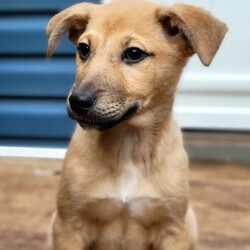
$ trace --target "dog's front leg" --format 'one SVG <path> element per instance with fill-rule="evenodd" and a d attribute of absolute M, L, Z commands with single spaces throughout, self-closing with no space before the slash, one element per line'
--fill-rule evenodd
<path fill-rule="evenodd" d="M 78 250 L 87 250 L 89 245 L 87 241 L 86 240 L 87 238 L 83 230 L 77 227 L 68 221 L 64 221 L 57 215 L 55 216 L 52 228 L 52 246 L 51 250 L 73 250 L 71 249 Z"/>
<path fill-rule="evenodd" d="M 167 233 L 164 238 L 160 241 L 159 248 L 155 248 L 161 250 L 192 250 L 193 248 L 191 247 L 189 242 L 187 230 L 186 231 L 184 227 L 183 229 L 178 229 L 177 231 L 179 232 L 171 232 L 173 233 L 167 232 Z"/>

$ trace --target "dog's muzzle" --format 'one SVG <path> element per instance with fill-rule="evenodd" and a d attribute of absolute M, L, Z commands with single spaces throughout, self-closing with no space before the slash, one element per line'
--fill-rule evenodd
<path fill-rule="evenodd" d="M 128 119 L 135 114 L 139 106 L 137 102 L 134 102 L 128 105 L 125 104 L 119 100 L 110 100 L 110 98 L 100 97 L 99 99 L 95 92 L 85 91 L 80 93 L 74 92 L 69 96 L 67 108 L 69 116 L 73 119 L 77 121 L 82 128 L 87 129 L 95 129 L 101 131 L 109 129 L 121 122 Z"/>

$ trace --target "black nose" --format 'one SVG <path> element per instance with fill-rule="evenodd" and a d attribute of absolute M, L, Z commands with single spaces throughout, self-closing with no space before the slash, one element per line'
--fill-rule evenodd
<path fill-rule="evenodd" d="M 81 93 L 79 93 L 75 92 L 70 95 L 69 100 L 70 105 L 72 110 L 77 114 L 79 115 L 83 115 L 87 113 L 86 112 L 94 106 L 96 100 L 96 96 L 94 93 L 86 91 L 85 91 Z"/>

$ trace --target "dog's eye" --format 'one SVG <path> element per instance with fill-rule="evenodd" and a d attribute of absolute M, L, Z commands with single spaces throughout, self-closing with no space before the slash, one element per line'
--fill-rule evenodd
<path fill-rule="evenodd" d="M 90 46 L 88 44 L 84 43 L 80 43 L 78 47 L 78 49 L 79 55 L 82 60 L 87 60 L 90 54 Z"/>
<path fill-rule="evenodd" d="M 147 53 L 136 47 L 130 47 L 132 48 L 128 48 L 124 53 L 123 58 L 125 62 L 126 63 L 130 64 L 137 63 L 144 59 L 147 55 Z"/>

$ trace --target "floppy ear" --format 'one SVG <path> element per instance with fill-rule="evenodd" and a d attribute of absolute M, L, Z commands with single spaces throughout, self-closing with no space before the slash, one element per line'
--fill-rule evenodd
<path fill-rule="evenodd" d="M 178 36 L 185 40 L 186 48 L 188 54 L 197 53 L 201 61 L 204 65 L 209 66 L 219 47 L 225 35 L 228 30 L 226 25 L 222 22 L 214 17 L 209 13 L 199 8 L 194 7 L 189 5 L 181 4 L 176 4 L 169 9 L 163 8 L 159 10 L 158 15 L 158 19 L 161 23 L 168 36 Z"/>
<path fill-rule="evenodd" d="M 65 33 L 68 32 L 68 36 L 69 40 L 76 44 L 80 36 L 85 30 L 90 17 L 91 10 L 92 10 L 97 6 L 89 3 L 81 3 L 72 6 L 64 10 L 53 17 L 52 17 L 47 26 L 46 32 L 48 39 L 48 44 L 47 57 L 50 57 L 53 53 L 55 49 Z"/>

